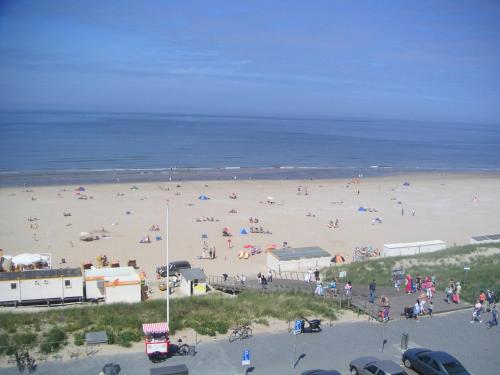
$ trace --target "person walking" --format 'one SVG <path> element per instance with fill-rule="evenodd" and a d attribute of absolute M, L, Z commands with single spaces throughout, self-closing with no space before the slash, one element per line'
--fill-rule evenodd
<path fill-rule="evenodd" d="M 320 281 L 320 273 L 318 269 L 317 268 L 314 272 L 315 277 L 315 281 L 318 282 Z"/>
<path fill-rule="evenodd" d="M 496 308 L 496 304 L 493 303 L 491 306 L 491 319 L 487 322 L 488 326 L 488 328 L 491 328 L 498 325 L 498 318 L 499 314 L 497 309 Z"/>
<path fill-rule="evenodd" d="M 349 281 L 345 284 L 344 289 L 344 291 L 347 298 L 349 298 L 351 297 L 352 289 L 352 285 L 351 281 Z"/>
<path fill-rule="evenodd" d="M 269 270 L 267 276 L 267 280 L 268 282 L 272 282 L 273 280 L 272 272 L 273 271 Z"/>
<path fill-rule="evenodd" d="M 430 303 L 429 304 L 427 310 L 429 316 L 432 317 L 433 309 L 433 304 L 432 300 L 428 302 Z"/>
<path fill-rule="evenodd" d="M 369 285 L 369 301 L 370 303 L 374 303 L 376 297 L 375 294 L 376 286 L 376 282 L 374 278 L 371 283 Z"/>

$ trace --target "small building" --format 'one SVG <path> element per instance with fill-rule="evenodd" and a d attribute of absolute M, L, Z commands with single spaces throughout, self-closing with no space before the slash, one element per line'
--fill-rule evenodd
<path fill-rule="evenodd" d="M 470 244 L 474 244 L 493 243 L 500 243 L 500 234 L 496 234 L 492 235 L 476 236 L 470 238 Z"/>
<path fill-rule="evenodd" d="M 67 268 L 65 269 L 47 269 L 12 272 L 0 272 L 0 304 L 9 305 L 28 304 L 44 304 L 70 302 L 82 302 L 84 296 L 82 272 L 80 268 Z"/>
<path fill-rule="evenodd" d="M 418 254 L 443 250 L 446 248 L 446 242 L 439 240 L 435 240 L 433 241 L 415 242 L 409 243 L 385 244 L 383 250 L 382 255 L 383 257 L 392 256 L 399 256 L 418 255 Z"/>
<path fill-rule="evenodd" d="M 141 277 L 133 267 L 115 267 L 117 268 L 104 267 L 85 270 L 85 283 L 86 299 L 98 301 L 103 300 L 107 303 L 114 303 L 118 302 L 125 303 L 130 303 L 141 302 Z"/>
<path fill-rule="evenodd" d="M 309 268 L 318 269 L 330 266 L 330 260 L 331 256 L 330 253 L 319 247 L 304 247 L 302 248 L 287 248 L 279 249 L 268 252 L 267 257 L 267 267 L 277 272 L 305 270 Z"/>
<path fill-rule="evenodd" d="M 207 290 L 207 278 L 205 274 L 202 269 L 198 268 L 190 268 L 188 269 L 181 269 L 180 272 L 182 276 L 180 283 L 180 289 L 183 294 L 188 295 L 196 295 L 205 294 Z"/>

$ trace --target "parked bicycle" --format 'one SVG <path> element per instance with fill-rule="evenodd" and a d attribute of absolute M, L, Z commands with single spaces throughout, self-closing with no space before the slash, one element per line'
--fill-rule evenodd
<path fill-rule="evenodd" d="M 237 340 L 238 339 L 240 340 L 248 338 L 252 336 L 252 330 L 248 324 L 244 324 L 244 325 L 233 328 L 233 330 L 229 337 L 229 342 L 233 342 Z"/>
<path fill-rule="evenodd" d="M 182 339 L 179 339 L 176 353 L 181 356 L 186 356 L 190 354 L 191 350 L 191 346 L 185 343 L 182 343 Z"/>

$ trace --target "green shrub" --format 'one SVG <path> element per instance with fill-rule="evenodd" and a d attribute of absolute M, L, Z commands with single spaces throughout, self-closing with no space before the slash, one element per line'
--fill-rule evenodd
<path fill-rule="evenodd" d="M 56 326 L 56 327 L 51 328 L 47 335 L 46 341 L 40 345 L 42 353 L 46 354 L 58 351 L 64 343 L 66 337 L 66 333 L 60 328 Z"/>
<path fill-rule="evenodd" d="M 125 347 L 129 347 L 131 346 L 130 341 L 136 342 L 140 341 L 142 337 L 140 334 L 135 331 L 129 330 L 125 330 L 119 332 L 116 337 L 116 343 L 121 346 Z"/>
<path fill-rule="evenodd" d="M 83 333 L 78 333 L 74 334 L 74 344 L 77 346 L 82 346 L 85 342 L 85 337 Z"/>

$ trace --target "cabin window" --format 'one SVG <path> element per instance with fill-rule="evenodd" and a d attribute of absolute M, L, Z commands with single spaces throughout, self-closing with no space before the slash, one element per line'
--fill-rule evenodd
<path fill-rule="evenodd" d="M 17 283 L 11 283 L 10 285 L 12 290 L 18 289 L 17 288 Z"/>
<path fill-rule="evenodd" d="M 71 280 L 65 280 L 64 283 L 65 283 L 65 287 L 70 288 L 71 286 Z"/>

